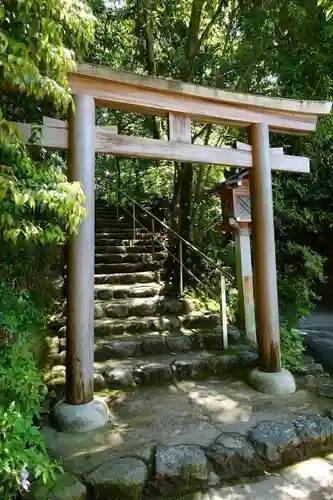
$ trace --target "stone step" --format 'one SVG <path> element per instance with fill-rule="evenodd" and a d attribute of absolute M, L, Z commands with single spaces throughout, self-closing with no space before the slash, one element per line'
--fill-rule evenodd
<path fill-rule="evenodd" d="M 124 284 L 147 283 L 151 283 L 160 281 L 160 273 L 151 271 L 143 271 L 145 272 L 129 273 L 102 274 L 95 275 L 95 284 Z"/>
<path fill-rule="evenodd" d="M 121 335 L 114 335 L 107 339 L 101 338 L 95 339 L 94 352 L 94 361 L 101 362 L 114 359 L 125 359 L 134 357 L 153 356 L 163 354 L 177 354 L 185 352 L 204 350 L 208 350 L 212 352 L 219 353 L 223 352 L 223 339 L 221 333 L 216 329 L 207 331 L 201 330 L 191 330 L 183 329 L 179 332 L 150 332 L 143 334 L 135 335 L 131 334 Z M 65 364 L 66 354 L 66 338 L 52 337 L 52 365 Z M 235 342 L 235 331 L 231 326 L 229 334 L 229 340 L 234 346 Z"/>
<path fill-rule="evenodd" d="M 94 354 L 94 358 L 96 362 L 101 362 L 116 359 L 125 359 L 135 357 L 165 354 L 176 354 L 193 351 L 198 351 L 203 349 L 216 350 L 219 354 L 222 350 L 222 335 L 219 333 L 190 333 L 184 334 L 178 333 L 178 335 L 171 332 L 151 332 L 147 334 L 133 336 L 117 337 L 109 339 L 96 339 Z M 59 361 L 63 361 L 63 357 L 59 357 Z"/>
<path fill-rule="evenodd" d="M 107 227 L 115 228 L 119 228 L 120 230 L 127 229 L 131 229 L 133 228 L 133 224 L 129 221 L 120 221 L 116 219 L 111 218 L 109 219 L 104 219 L 96 218 L 95 221 L 95 226 L 98 227 L 104 227 L 109 228 Z"/>
<path fill-rule="evenodd" d="M 132 230 L 120 231 L 121 232 L 115 231 L 110 231 L 108 232 L 103 229 L 101 232 L 95 232 L 95 241 L 98 241 L 100 239 L 110 238 L 111 239 L 131 239 L 133 235 L 133 231 Z M 147 239 L 151 240 L 152 238 L 150 234 L 144 231 L 137 231 L 136 234 L 136 239 L 147 240 Z"/>
<path fill-rule="evenodd" d="M 104 224 L 100 226 L 96 226 L 95 229 L 95 235 L 105 234 L 104 233 L 108 235 L 111 234 L 121 234 L 123 238 L 127 238 L 132 237 L 133 233 L 133 228 L 131 227 L 123 228 L 119 227 L 115 227 L 111 222 L 109 225 Z M 146 234 L 148 234 L 149 233 L 142 228 L 137 228 L 135 233 L 139 236 Z"/>
<path fill-rule="evenodd" d="M 245 370 L 256 365 L 257 361 L 257 352 L 248 346 L 235 348 L 230 352 L 226 351 L 219 353 L 208 351 L 193 352 L 187 353 L 155 355 L 151 357 L 131 358 L 94 363 L 95 379 L 95 390 L 100 390 L 104 388 L 115 389 L 122 389 L 167 383 L 177 380 L 199 379 L 215 375 L 228 374 L 240 369 Z M 59 389 L 62 382 L 64 387 L 66 369 L 64 365 L 56 365 L 45 376 L 45 382 L 49 389 Z"/>
<path fill-rule="evenodd" d="M 125 318 L 135 316 L 147 316 L 165 314 L 175 314 L 180 315 L 190 313 L 193 309 L 192 303 L 187 299 L 178 299 L 169 297 L 157 296 L 158 297 L 140 298 L 131 298 L 108 301 L 95 301 L 95 318 L 100 319 L 104 317 L 115 318 Z"/>
<path fill-rule="evenodd" d="M 152 253 L 152 248 L 151 244 L 137 244 L 132 246 L 128 245 L 120 245 L 122 244 L 114 245 L 103 245 L 95 244 L 95 254 L 101 255 L 102 254 L 133 254 L 137 253 L 142 254 Z M 159 244 L 155 244 L 155 252 L 161 251 L 163 247 Z"/>
<path fill-rule="evenodd" d="M 135 316 L 122 319 L 116 318 L 108 318 L 96 319 L 94 323 L 95 337 L 107 337 L 111 335 L 121 335 L 127 333 L 142 333 L 152 331 L 180 331 L 181 327 L 190 329 L 215 327 L 218 326 L 219 316 L 214 314 L 198 312 L 180 316 L 178 315 L 167 315 L 145 316 L 140 317 Z"/>
<path fill-rule="evenodd" d="M 162 289 L 162 285 L 155 283 L 150 283 L 146 284 L 141 284 L 119 285 L 111 285 L 107 284 L 95 285 L 94 290 L 95 295 L 95 299 L 100 300 L 120 299 L 125 298 L 134 298 L 153 297 L 159 294 Z"/>
<path fill-rule="evenodd" d="M 120 238 L 108 237 L 98 235 L 95 239 L 95 247 L 108 246 L 143 246 L 150 245 L 151 248 L 151 238 L 141 238 L 141 237 L 134 240 L 130 239 L 126 239 L 119 237 Z"/>
<path fill-rule="evenodd" d="M 148 252 L 144 253 L 95 253 L 95 264 L 99 264 L 106 263 L 110 264 L 117 263 L 135 263 L 139 262 L 144 263 L 153 261 L 152 256 L 153 255 Z M 155 252 L 155 261 L 159 261 L 165 259 L 166 255 L 165 252 Z"/>
<path fill-rule="evenodd" d="M 119 263 L 103 263 L 95 264 L 95 275 L 103 274 L 122 273 L 134 273 L 148 271 L 153 271 L 161 269 L 162 263 L 157 261 L 152 262 L 143 262 L 129 263 L 125 262 Z"/>
<path fill-rule="evenodd" d="M 112 220 L 119 222 L 131 222 L 132 220 L 128 215 L 124 216 L 120 215 L 118 219 L 117 216 L 116 212 L 106 213 L 108 212 L 95 211 L 95 220 L 105 221 Z"/>
<path fill-rule="evenodd" d="M 102 217 L 100 218 L 108 217 L 112 217 L 116 220 L 123 220 L 125 218 L 131 218 L 131 216 L 124 211 L 120 210 L 118 214 L 119 218 L 117 219 L 117 210 L 109 210 L 111 209 L 104 210 L 99 208 L 95 208 L 95 217 Z"/>

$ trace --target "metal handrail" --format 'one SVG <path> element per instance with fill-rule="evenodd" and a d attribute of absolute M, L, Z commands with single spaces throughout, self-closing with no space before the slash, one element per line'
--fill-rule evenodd
<path fill-rule="evenodd" d="M 137 223 L 150 234 L 152 235 L 152 254 L 154 259 L 155 251 L 155 242 L 156 238 L 155 229 L 155 220 L 162 227 L 179 240 L 179 254 L 178 258 L 173 254 L 170 251 L 164 244 L 159 241 L 159 244 L 179 263 L 180 269 L 180 277 L 179 282 L 180 294 L 182 297 L 184 290 L 184 283 L 183 274 L 184 270 L 199 283 L 208 290 L 210 294 L 212 293 L 219 299 L 220 319 L 220 325 L 222 329 L 223 343 L 223 347 L 225 350 L 228 346 L 227 321 L 226 286 L 226 278 L 230 281 L 234 281 L 233 275 L 219 266 L 191 243 L 186 240 L 137 201 L 127 194 L 118 188 L 119 192 L 132 203 L 132 214 L 122 205 L 122 209 L 132 217 L 133 223 L 133 241 L 136 237 Z M 191 271 L 183 264 L 183 244 L 186 245 L 219 272 L 220 276 L 219 289 L 219 293 L 214 293 L 211 287 L 204 283 Z M 137 217 L 136 211 L 136 207 L 138 207 L 152 218 L 152 231 L 145 227 Z M 121 206 L 119 194 L 117 194 L 116 208 L 117 212 L 117 218 L 119 218 L 119 205 Z"/>
<path fill-rule="evenodd" d="M 169 232 L 175 236 L 178 239 L 184 243 L 212 266 L 226 277 L 230 282 L 234 281 L 233 275 L 226 270 L 217 265 L 216 263 L 207 256 L 191 243 L 189 242 L 158 218 L 136 200 L 132 198 L 126 193 L 119 189 L 120 192 L 133 203 L 143 210 Z M 119 199 L 117 203 L 119 203 Z"/>

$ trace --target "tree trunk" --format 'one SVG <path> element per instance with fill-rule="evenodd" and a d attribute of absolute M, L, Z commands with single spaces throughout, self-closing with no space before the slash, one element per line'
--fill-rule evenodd
<path fill-rule="evenodd" d="M 142 0 L 142 28 L 144 32 L 145 39 L 146 45 L 146 57 L 148 74 L 156 77 L 156 62 L 154 48 L 155 43 L 154 38 L 152 20 L 151 13 L 152 15 L 152 4 L 151 0 Z M 152 116 L 152 123 L 153 137 L 156 139 L 161 139 L 163 134 L 162 129 L 160 117 Z"/>

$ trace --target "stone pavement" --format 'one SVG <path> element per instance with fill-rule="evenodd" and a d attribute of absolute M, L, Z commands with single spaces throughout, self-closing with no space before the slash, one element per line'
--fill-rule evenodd
<path fill-rule="evenodd" d="M 201 381 L 183 381 L 161 387 L 149 387 L 136 391 L 111 391 L 98 394 L 106 399 L 114 416 L 114 421 L 105 427 L 88 433 L 67 434 L 58 432 L 46 425 L 44 430 L 49 451 L 53 457 L 61 459 L 66 471 L 75 475 L 87 487 L 93 498 L 117 500 L 166 497 L 176 500 L 215 500 L 222 498 L 239 500 L 256 497 L 266 499 L 312 498 L 318 500 L 329 500 L 329 496 L 309 496 L 312 490 L 301 487 L 299 479 L 291 480 L 294 468 L 275 476 L 270 473 L 285 464 L 298 462 L 316 454 L 333 451 L 333 420 L 322 415 L 329 415 L 333 405 L 332 399 L 317 395 L 316 387 L 329 379 L 324 374 L 316 376 L 306 376 L 297 378 L 298 390 L 294 395 L 275 396 L 258 393 L 241 381 L 230 378 L 217 378 Z M 329 459 L 318 470 L 319 477 L 325 470 L 330 476 L 333 468 Z M 258 483 L 243 478 L 253 474 L 266 477 Z M 331 485 L 325 477 L 321 483 L 310 483 L 318 489 Z M 237 486 L 224 486 L 229 480 L 237 478 Z M 185 497 L 184 491 L 202 491 Z"/>
<path fill-rule="evenodd" d="M 318 309 L 313 315 L 301 321 L 300 329 L 303 333 L 304 342 L 308 350 L 310 355 L 314 357 L 319 363 L 321 363 L 327 372 L 333 375 L 333 310 L 328 310 Z"/>
<path fill-rule="evenodd" d="M 230 486 L 211 488 L 204 492 L 200 492 L 177 498 L 177 500 L 289 500 L 295 499 L 312 500 L 333 500 L 333 455 L 329 455 L 324 458 L 316 458 L 308 460 L 282 470 L 278 473 L 270 474 L 253 481 L 248 479 L 236 485 Z"/>

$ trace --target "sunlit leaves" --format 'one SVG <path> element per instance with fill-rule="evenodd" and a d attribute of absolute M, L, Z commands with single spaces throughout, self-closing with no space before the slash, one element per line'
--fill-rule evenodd
<path fill-rule="evenodd" d="M 0 10 L 1 29 L 0 34 L 0 66 L 2 70 L 2 76 L 5 84 L 33 95 L 38 98 L 50 97 L 59 107 L 66 108 L 69 101 L 68 87 L 66 73 L 74 68 L 74 49 L 86 47 L 93 37 L 93 17 L 91 11 L 83 1 L 77 0 L 14 0 L 6 3 L 6 11 Z"/>
<path fill-rule="evenodd" d="M 86 48 L 92 40 L 94 19 L 91 11 L 84 1 L 76 0 L 14 0 L 6 3 L 6 10 L 0 6 L 0 69 L 3 84 L 8 88 L 25 93 L 37 99 L 49 99 L 58 109 L 65 111 L 71 100 L 68 86 L 67 73 L 74 68 L 76 52 Z M 21 239 L 43 243 L 64 242 L 68 234 L 73 233 L 85 216 L 84 197 L 80 183 L 68 183 L 56 155 L 46 155 L 40 152 L 38 161 L 32 159 L 29 152 L 16 128 L 5 120 L 6 109 L 0 115 L 0 230 L 5 239 L 16 243 Z M 38 145 L 40 133 L 38 127 L 33 130 L 30 143 Z"/>
<path fill-rule="evenodd" d="M 324 8 L 326 15 L 327 19 L 329 20 L 332 18 L 333 14 L 333 5 L 332 0 L 318 0 L 318 5 L 322 6 Z"/>

